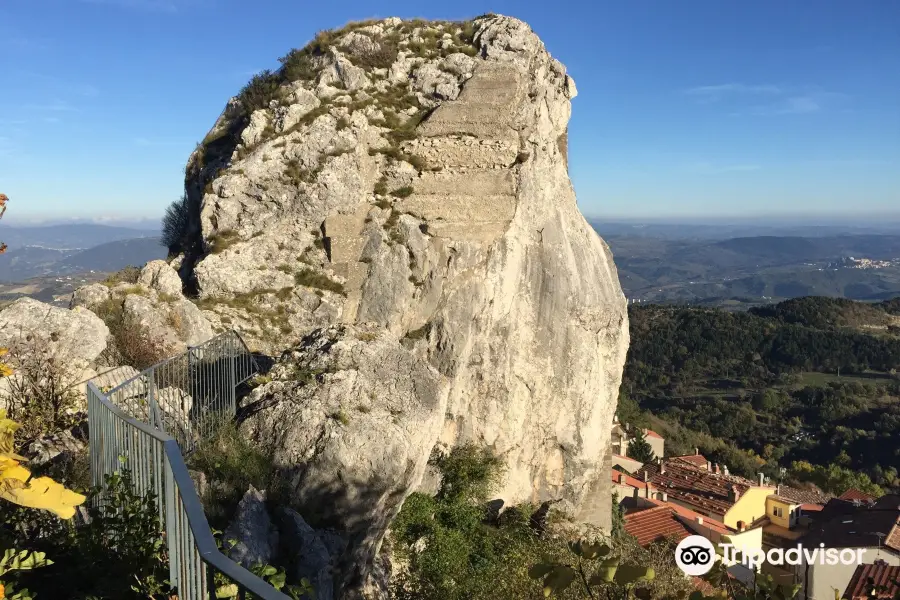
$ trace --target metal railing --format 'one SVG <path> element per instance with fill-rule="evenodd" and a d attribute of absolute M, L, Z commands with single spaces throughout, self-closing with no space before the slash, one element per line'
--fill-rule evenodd
<path fill-rule="evenodd" d="M 256 372 L 255 361 L 238 334 L 232 331 L 218 336 L 201 345 L 139 373 L 106 393 L 90 381 L 87 386 L 90 464 L 93 485 L 102 486 L 106 476 L 129 468 L 136 492 L 142 495 L 155 494 L 159 519 L 168 550 L 170 582 L 180 600 L 206 600 L 216 598 L 215 573 L 222 573 L 239 587 L 238 599 L 244 599 L 248 592 L 263 600 L 290 600 L 287 596 L 222 554 L 218 549 L 182 455 L 182 450 L 191 451 L 201 439 L 214 433 L 216 425 L 234 416 L 236 408 L 236 388 Z"/>

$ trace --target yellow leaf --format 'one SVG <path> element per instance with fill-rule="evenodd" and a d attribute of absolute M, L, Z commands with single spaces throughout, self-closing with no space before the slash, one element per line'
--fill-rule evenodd
<path fill-rule="evenodd" d="M 67 489 L 60 484 L 47 477 L 32 478 L 29 470 L 21 466 L 17 461 L 6 458 L 0 458 L 0 498 L 7 500 L 24 507 L 46 510 L 64 519 L 71 519 L 75 513 L 75 507 L 83 503 L 87 497 Z"/>

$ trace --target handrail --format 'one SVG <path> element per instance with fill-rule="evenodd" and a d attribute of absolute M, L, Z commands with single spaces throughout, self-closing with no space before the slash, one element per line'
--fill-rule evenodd
<path fill-rule="evenodd" d="M 291 600 L 287 596 L 220 552 L 213 536 L 177 440 L 169 433 L 133 417 L 111 400 L 111 396 L 146 377 L 154 375 L 154 370 L 180 358 L 176 356 L 154 365 L 104 394 L 93 381 L 88 382 L 87 389 L 90 429 L 91 469 L 95 485 L 102 483 L 101 475 L 118 470 L 121 466 L 119 456 L 123 454 L 137 464 L 128 463 L 129 468 L 137 472 L 135 487 L 145 493 L 151 491 L 156 494 L 160 521 L 163 525 L 169 550 L 171 584 L 178 590 L 179 598 L 185 600 L 216 598 L 214 572 L 219 571 L 242 589 L 241 599 L 247 591 L 264 600 Z M 210 347 L 219 339 L 233 335 L 251 358 L 246 345 L 236 332 L 230 331 L 215 337 L 204 345 L 187 349 L 188 353 L 198 348 Z M 232 382 L 237 381 L 232 362 Z M 234 386 L 249 378 L 245 377 Z"/>

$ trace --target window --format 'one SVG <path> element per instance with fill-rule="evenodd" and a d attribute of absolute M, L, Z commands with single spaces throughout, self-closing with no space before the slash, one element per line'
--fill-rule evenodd
<path fill-rule="evenodd" d="M 783 509 L 782 507 L 775 507 L 774 506 L 773 511 L 774 516 L 781 518 L 783 518 L 784 514 Z"/>

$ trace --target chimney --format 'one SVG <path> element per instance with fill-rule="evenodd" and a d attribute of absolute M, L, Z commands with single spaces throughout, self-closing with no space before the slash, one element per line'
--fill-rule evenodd
<path fill-rule="evenodd" d="M 643 472 L 643 480 L 644 482 L 648 482 L 649 480 L 649 472 L 645 469 Z"/>
<path fill-rule="evenodd" d="M 729 501 L 736 503 L 740 498 L 740 492 L 736 486 L 732 485 L 729 491 Z"/>
<path fill-rule="evenodd" d="M 665 474 L 666 470 L 665 469 L 665 465 L 664 463 L 660 463 L 660 474 Z"/>
<path fill-rule="evenodd" d="M 728 465 L 723 465 L 723 472 L 725 475 L 729 475 L 729 470 L 727 466 Z"/>
<path fill-rule="evenodd" d="M 714 463 L 712 472 L 715 474 L 718 474 L 719 472 L 719 465 L 718 463 Z"/>
<path fill-rule="evenodd" d="M 694 455 L 699 455 L 699 449 L 700 448 L 696 447 L 694 449 Z"/>
<path fill-rule="evenodd" d="M 706 470 L 708 471 L 712 471 L 712 463 L 709 461 L 707 461 L 706 464 Z"/>
<path fill-rule="evenodd" d="M 666 492 L 662 492 L 662 498 L 661 498 L 663 502 L 667 502 L 667 494 Z"/>
<path fill-rule="evenodd" d="M 703 523 L 703 517 L 701 516 L 697 516 L 696 519 L 697 524 L 702 525 Z"/>
<path fill-rule="evenodd" d="M 746 530 L 746 526 L 744 521 L 738 521 L 736 523 L 738 531 L 742 532 Z"/>
<path fill-rule="evenodd" d="M 776 489 L 775 491 L 776 495 L 780 495 L 781 493 L 781 485 L 779 484 L 776 485 Z"/>
<path fill-rule="evenodd" d="M 759 474 L 758 472 L 758 484 L 759 486 L 763 486 L 765 485 L 764 480 L 765 476 L 764 473 L 760 472 Z"/>

